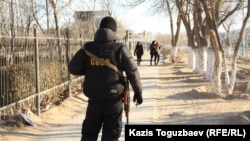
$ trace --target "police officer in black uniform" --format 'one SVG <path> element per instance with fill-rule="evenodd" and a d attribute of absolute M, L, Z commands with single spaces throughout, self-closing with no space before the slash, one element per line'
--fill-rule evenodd
<path fill-rule="evenodd" d="M 122 83 L 120 74 L 105 65 L 96 59 L 87 55 L 84 49 L 90 52 L 105 61 L 117 66 L 119 71 L 124 71 L 131 85 L 134 92 L 133 100 L 136 105 L 140 105 L 143 101 L 142 94 L 142 86 L 137 66 L 133 60 L 132 54 L 128 48 L 120 43 L 116 42 L 117 38 L 116 36 L 117 26 L 116 21 L 111 17 L 107 16 L 102 19 L 100 25 L 99 29 L 95 33 L 94 41 L 88 42 L 75 54 L 68 65 L 68 69 L 71 74 L 76 75 L 84 75 L 83 90 L 84 94 L 89 98 L 85 118 L 82 125 L 82 136 L 81 141 L 97 141 L 98 135 L 102 128 L 102 136 L 101 141 L 118 141 L 121 134 L 122 127 L 123 97 L 124 86 Z"/>

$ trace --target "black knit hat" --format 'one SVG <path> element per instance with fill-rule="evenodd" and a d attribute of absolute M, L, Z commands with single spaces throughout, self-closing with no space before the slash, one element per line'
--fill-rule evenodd
<path fill-rule="evenodd" d="M 114 32 L 118 31 L 117 30 L 117 26 L 116 22 L 112 17 L 108 16 L 106 17 L 105 17 L 101 20 L 100 27 L 101 28 L 108 28 L 112 30 Z"/>

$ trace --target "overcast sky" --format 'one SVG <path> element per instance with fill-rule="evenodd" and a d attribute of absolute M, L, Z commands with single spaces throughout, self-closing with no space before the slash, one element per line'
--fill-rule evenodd
<path fill-rule="evenodd" d="M 124 24 L 126 28 L 130 29 L 136 32 L 141 32 L 145 30 L 145 31 L 150 32 L 169 33 L 170 33 L 169 28 L 169 24 L 168 17 L 159 13 L 152 13 L 152 9 L 150 12 L 150 5 L 144 4 L 145 5 L 141 5 L 129 10 L 123 11 L 122 11 L 120 15 L 118 12 L 117 18 Z"/>
<path fill-rule="evenodd" d="M 137 33 L 145 31 L 150 32 L 166 33 L 170 33 L 169 26 L 168 17 L 157 13 L 155 14 L 152 13 L 152 8 L 150 11 L 150 4 L 146 3 L 143 4 L 134 8 L 129 8 L 125 9 L 124 7 L 116 6 L 114 9 L 115 13 L 114 14 L 119 21 L 127 28 Z M 93 1 L 89 1 L 88 3 L 83 3 L 83 1 L 79 0 L 73 0 L 73 4 L 72 6 L 75 11 L 83 10 L 93 10 Z M 95 9 L 97 10 L 101 10 L 96 5 Z M 87 7 L 83 5 L 88 5 L 88 7 Z M 119 2 L 121 1 L 116 1 Z"/>
<path fill-rule="evenodd" d="M 157 33 L 161 33 L 166 34 L 164 33 L 170 34 L 170 29 L 169 18 L 166 14 L 164 15 L 161 13 L 152 13 L 153 11 L 150 6 L 153 4 L 145 3 L 141 5 L 133 8 L 127 8 L 118 6 L 114 7 L 114 14 L 119 21 L 125 26 L 125 28 L 132 30 L 136 33 L 139 33 L 144 31 L 148 32 Z M 94 1 L 93 0 L 89 0 L 87 3 L 81 0 L 73 0 L 72 9 L 73 11 L 77 11 L 96 10 L 103 10 L 99 8 L 97 7 L 99 6 L 92 6 L 94 5 Z M 241 27 L 242 21 L 241 12 L 237 19 L 235 25 L 231 30 L 234 30 L 240 27 Z M 118 5 L 124 0 L 119 0 L 121 1 L 115 1 Z M 180 29 L 183 31 L 184 29 L 185 28 Z M 85 6 L 88 5 L 87 7 Z"/>

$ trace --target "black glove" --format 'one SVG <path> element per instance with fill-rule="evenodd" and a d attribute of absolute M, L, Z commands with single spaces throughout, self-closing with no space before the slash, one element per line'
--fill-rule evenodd
<path fill-rule="evenodd" d="M 134 93 L 133 102 L 138 104 L 142 104 L 143 101 L 141 97 L 139 97 L 135 94 Z"/>

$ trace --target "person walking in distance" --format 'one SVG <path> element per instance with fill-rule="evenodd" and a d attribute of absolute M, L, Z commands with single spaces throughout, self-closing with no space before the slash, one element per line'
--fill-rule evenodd
<path fill-rule="evenodd" d="M 69 72 L 74 75 L 84 75 L 83 92 L 88 98 L 88 103 L 85 118 L 82 125 L 82 133 L 81 141 L 97 141 L 99 132 L 102 130 L 102 134 L 101 141 L 118 141 L 122 130 L 123 96 L 124 86 L 121 78 L 121 74 L 106 66 L 105 63 L 101 63 L 102 60 L 115 66 L 118 68 L 119 72 L 124 72 L 134 92 L 133 101 L 137 106 L 143 103 L 142 90 L 142 85 L 139 72 L 136 63 L 134 62 L 132 54 L 128 48 L 120 43 L 116 42 L 117 38 L 116 37 L 117 25 L 115 20 L 112 17 L 108 16 L 102 19 L 100 23 L 99 28 L 96 32 L 94 37 L 94 41 L 86 42 L 81 49 L 79 49 L 69 62 L 68 67 Z M 89 53 L 94 54 L 95 57 L 89 55 Z M 100 61 L 96 58 L 100 58 Z"/>
<path fill-rule="evenodd" d="M 154 39 L 150 45 L 150 65 L 152 65 L 153 58 L 155 61 L 155 48 L 154 50 L 156 42 Z"/>
<path fill-rule="evenodd" d="M 137 56 L 137 65 L 141 65 L 140 64 L 142 60 L 143 59 L 141 59 L 144 52 L 143 47 L 143 45 L 138 41 L 135 48 L 134 52 L 134 56 Z"/>
<path fill-rule="evenodd" d="M 155 48 L 155 61 L 154 59 L 155 65 L 158 65 L 160 58 L 160 52 L 161 46 L 160 46 L 158 41 L 157 40 L 154 48 Z"/>

